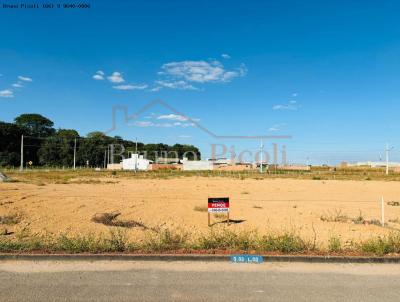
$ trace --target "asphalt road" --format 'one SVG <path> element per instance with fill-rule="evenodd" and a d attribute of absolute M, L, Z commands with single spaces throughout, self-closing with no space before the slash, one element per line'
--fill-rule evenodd
<path fill-rule="evenodd" d="M 10 261 L 1 261 L 0 266 L 0 301 L 227 301 L 396 301 L 400 301 L 400 264 L 319 264 L 285 263 L 243 264 L 192 262 L 139 262 L 105 261 L 90 262 Z"/>

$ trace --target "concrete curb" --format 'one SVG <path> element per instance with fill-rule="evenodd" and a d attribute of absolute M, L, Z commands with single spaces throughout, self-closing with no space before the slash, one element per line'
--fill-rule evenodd
<path fill-rule="evenodd" d="M 140 254 L 136 255 L 120 254 L 0 254 L 0 261 L 18 260 L 31 261 L 171 261 L 187 261 L 210 262 L 230 262 L 230 255 L 210 255 L 188 254 Z M 290 255 L 262 255 L 264 258 L 264 262 L 291 262 L 314 263 L 400 263 L 400 257 L 364 257 L 328 256 L 312 256 Z"/>

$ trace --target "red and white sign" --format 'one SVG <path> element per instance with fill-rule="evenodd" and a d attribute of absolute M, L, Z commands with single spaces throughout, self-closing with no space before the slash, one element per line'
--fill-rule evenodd
<path fill-rule="evenodd" d="M 208 198 L 208 212 L 229 212 L 229 199 L 228 197 L 225 197 L 221 198 Z"/>

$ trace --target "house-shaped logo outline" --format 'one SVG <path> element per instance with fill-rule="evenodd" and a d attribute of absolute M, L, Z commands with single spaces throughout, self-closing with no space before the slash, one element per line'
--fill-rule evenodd
<path fill-rule="evenodd" d="M 123 111 L 125 123 L 135 120 L 143 113 L 152 107 L 158 104 L 169 110 L 175 114 L 181 116 L 198 128 L 212 137 L 216 139 L 243 139 L 256 140 L 279 139 L 289 139 L 293 137 L 290 135 L 254 135 L 250 136 L 236 135 L 218 135 L 211 131 L 207 128 L 201 125 L 201 124 L 182 113 L 175 108 L 163 101 L 159 99 L 155 99 L 147 104 L 131 115 L 128 114 L 128 107 L 125 105 L 119 105 L 113 106 L 112 111 L 112 127 L 108 130 L 102 133 L 107 134 L 117 129 L 117 122 L 116 120 L 118 111 Z"/>

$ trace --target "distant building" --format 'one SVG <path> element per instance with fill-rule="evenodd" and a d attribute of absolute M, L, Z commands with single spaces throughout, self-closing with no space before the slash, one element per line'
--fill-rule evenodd
<path fill-rule="evenodd" d="M 180 160 L 179 158 L 172 158 L 158 157 L 155 162 L 157 163 L 155 164 L 177 164 L 181 161 Z"/>
<path fill-rule="evenodd" d="M 212 158 L 207 160 L 211 162 L 215 165 L 233 165 L 235 164 L 234 160 L 225 158 Z"/>
<path fill-rule="evenodd" d="M 213 170 L 214 166 L 212 161 L 206 160 L 201 160 L 195 161 L 197 160 L 190 161 L 186 158 L 185 157 L 182 161 L 183 165 L 183 170 L 186 171 L 206 170 Z"/>
<path fill-rule="evenodd" d="M 122 166 L 123 170 L 127 170 L 142 171 L 148 170 L 150 165 L 152 161 L 145 159 L 144 159 L 143 155 L 134 154 L 133 153 L 131 158 L 123 159 L 122 164 Z"/>
<path fill-rule="evenodd" d="M 364 167 L 378 168 L 379 167 L 386 167 L 386 162 L 381 161 L 377 162 L 369 161 L 365 161 L 367 162 L 358 162 L 354 164 L 349 164 L 349 166 Z M 399 167 L 400 167 L 400 163 L 398 162 L 390 162 L 389 161 L 388 166 L 392 168 Z"/>

